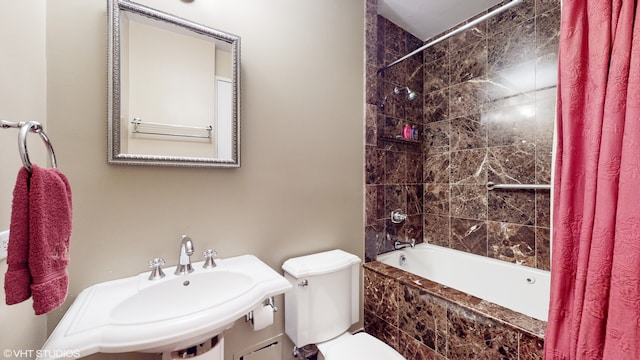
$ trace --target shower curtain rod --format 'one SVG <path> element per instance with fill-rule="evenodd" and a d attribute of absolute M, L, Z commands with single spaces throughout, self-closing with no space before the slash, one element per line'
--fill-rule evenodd
<path fill-rule="evenodd" d="M 484 21 L 498 14 L 503 12 L 516 5 L 517 5 L 524 0 L 514 0 L 472 21 L 460 27 L 455 30 L 440 37 L 428 43 L 406 55 L 385 66 L 381 68 L 377 71 L 379 73 L 392 67 L 418 53 L 452 36 L 468 29 L 474 26 L 479 23 Z"/>

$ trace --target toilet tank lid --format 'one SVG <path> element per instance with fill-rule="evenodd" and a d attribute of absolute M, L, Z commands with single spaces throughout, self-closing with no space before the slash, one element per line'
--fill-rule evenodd
<path fill-rule="evenodd" d="M 303 256 L 289 259 L 284 262 L 282 269 L 289 274 L 296 278 L 300 278 L 308 276 L 320 275 L 340 270 L 361 262 L 360 258 L 355 255 L 341 250 L 337 249 L 329 251 Z"/>

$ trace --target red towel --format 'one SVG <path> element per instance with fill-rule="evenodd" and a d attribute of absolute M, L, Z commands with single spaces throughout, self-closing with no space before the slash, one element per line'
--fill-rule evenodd
<path fill-rule="evenodd" d="M 66 298 L 68 289 L 68 276 L 66 268 L 69 262 L 69 241 L 71 233 L 72 211 L 71 191 L 67 178 L 58 169 L 44 169 L 32 164 L 31 178 L 27 176 L 28 190 L 27 222 L 23 218 L 25 210 L 24 200 L 18 199 L 19 203 L 11 209 L 17 212 L 16 227 L 25 228 L 24 223 L 28 223 L 28 242 L 18 233 L 18 240 L 12 244 L 14 238 L 13 212 L 7 262 L 14 264 L 17 272 L 8 270 L 5 276 L 5 289 L 8 305 L 9 299 L 22 301 L 29 297 L 28 290 L 25 297 L 25 278 L 30 280 L 30 286 L 35 314 L 40 315 L 51 311 L 60 306 Z M 28 249 L 28 276 L 24 275 L 24 248 Z M 22 169 L 18 177 L 19 183 L 24 176 Z M 16 199 L 14 194 L 14 205 L 16 205 Z M 17 188 L 23 186 L 16 184 Z M 19 245 L 23 247 L 16 250 Z M 11 278 L 9 283 L 6 278 Z"/>
<path fill-rule="evenodd" d="M 21 168 L 18 173 L 13 195 L 10 229 L 10 236 L 8 245 L 7 270 L 4 283 L 6 305 L 10 305 L 19 303 L 27 299 L 31 296 L 30 286 L 31 282 L 31 277 L 28 266 L 29 248 L 29 174 L 25 168 Z"/>

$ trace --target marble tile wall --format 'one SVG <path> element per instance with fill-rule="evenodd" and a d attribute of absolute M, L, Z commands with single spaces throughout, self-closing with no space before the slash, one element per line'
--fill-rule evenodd
<path fill-rule="evenodd" d="M 372 259 L 378 254 L 392 249 L 392 243 L 395 239 L 414 238 L 421 241 L 423 237 L 423 197 L 424 191 L 423 172 L 424 151 L 422 138 L 424 129 L 422 92 L 423 88 L 422 56 L 420 54 L 381 73 L 377 71 L 383 64 L 387 64 L 422 46 L 423 42 L 376 13 L 375 3 L 370 0 L 367 7 L 367 74 L 366 97 L 367 101 L 366 120 L 366 216 L 367 258 Z M 406 124 L 416 128 L 420 139 L 414 141 L 397 138 Z M 391 210 L 400 209 L 409 216 L 403 224 L 392 224 L 390 220 Z M 406 92 L 394 93 L 395 87 L 407 87 L 417 94 L 417 100 L 408 101 Z"/>
<path fill-rule="evenodd" d="M 560 15 L 560 0 L 526 0 L 519 5 L 468 30 L 450 38 L 390 69 L 380 73 L 378 69 L 421 45 L 417 39 L 376 13 L 377 0 L 368 0 L 366 38 L 367 70 L 366 149 L 365 153 L 366 197 L 365 258 L 370 262 L 379 253 L 391 250 L 394 238 L 412 237 L 418 240 L 536 268 L 549 270 L 550 192 L 543 190 L 486 190 L 487 182 L 549 184 L 550 176 L 557 66 L 557 50 Z M 405 123 L 416 126 L 421 136 L 417 142 L 387 140 L 394 137 Z M 423 100 L 409 103 L 393 93 L 395 85 L 410 86 Z M 402 225 L 391 224 L 389 217 L 394 207 L 406 210 L 410 218 Z"/>
<path fill-rule="evenodd" d="M 544 322 L 519 314 L 485 301 L 429 281 L 381 263 L 374 261 L 366 263 L 364 271 L 365 313 L 365 330 L 393 347 L 409 360 L 443 359 L 508 359 L 535 360 L 543 358 L 544 334 L 546 326 Z"/>

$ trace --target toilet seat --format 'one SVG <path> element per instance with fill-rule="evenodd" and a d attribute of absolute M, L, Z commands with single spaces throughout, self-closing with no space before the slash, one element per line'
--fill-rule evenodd
<path fill-rule="evenodd" d="M 325 360 L 351 360 L 356 359 L 379 360 L 404 360 L 406 359 L 391 347 L 378 339 L 364 332 L 361 332 L 354 335 L 346 334 L 332 340 L 317 345 Z"/>

